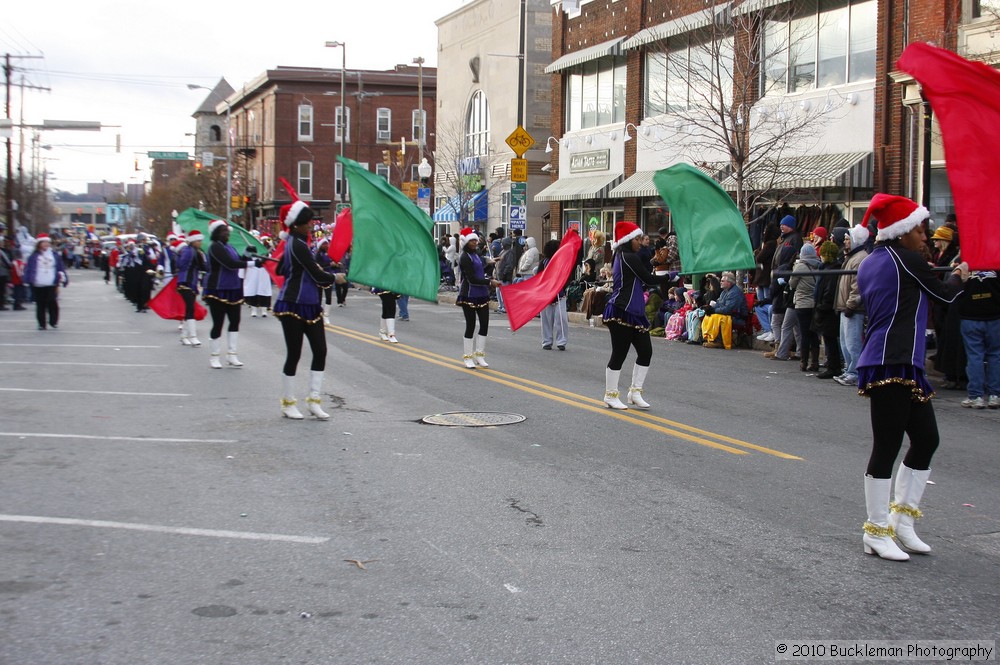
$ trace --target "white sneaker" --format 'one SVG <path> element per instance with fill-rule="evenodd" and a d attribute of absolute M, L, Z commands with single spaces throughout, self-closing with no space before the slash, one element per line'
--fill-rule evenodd
<path fill-rule="evenodd" d="M 962 401 L 961 404 L 962 407 L 978 409 L 982 409 L 987 407 L 987 402 L 982 396 L 974 398 L 970 397 Z"/>
<path fill-rule="evenodd" d="M 759 340 L 766 341 L 766 338 L 772 333 L 768 332 L 762 332 L 761 334 L 757 335 L 757 339 Z"/>
<path fill-rule="evenodd" d="M 1000 408 L 1000 395 L 990 395 L 988 402 L 988 408 L 995 409 Z"/>

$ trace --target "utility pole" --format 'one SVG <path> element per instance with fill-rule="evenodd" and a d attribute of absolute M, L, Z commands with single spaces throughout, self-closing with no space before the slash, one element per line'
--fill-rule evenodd
<path fill-rule="evenodd" d="M 7 227 L 6 234 L 9 238 L 14 236 L 13 191 L 12 150 L 12 135 L 7 135 L 6 140 L 6 172 L 5 193 L 6 203 L 5 218 Z M 13 55 L 5 52 L 3 66 L 5 82 L 5 115 L 7 128 L 12 126 L 11 109 L 11 82 L 13 70 L 11 59 L 35 59 L 40 58 L 44 56 L 20 55 Z"/>

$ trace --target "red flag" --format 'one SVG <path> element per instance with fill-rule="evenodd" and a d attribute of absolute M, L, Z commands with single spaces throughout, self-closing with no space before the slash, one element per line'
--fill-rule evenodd
<path fill-rule="evenodd" d="M 172 277 L 161 289 L 157 294 L 148 301 L 148 307 L 162 318 L 181 321 L 185 320 L 185 304 L 177 290 L 176 277 Z M 203 320 L 207 314 L 207 309 L 195 300 L 194 311 L 196 320 Z"/>
<path fill-rule="evenodd" d="M 947 158 L 947 170 L 960 230 L 961 257 L 973 270 L 1000 269 L 1000 225 L 996 217 L 1000 204 L 1000 189 L 995 184 L 996 174 L 1000 172 L 1000 134 L 995 130 L 1000 124 L 1000 72 L 982 63 L 969 61 L 952 52 L 923 43 L 914 43 L 907 47 L 896 65 L 912 75 L 920 84 L 940 124 L 944 148 Z"/>
<path fill-rule="evenodd" d="M 276 261 L 265 261 L 262 267 L 267 271 L 271 278 L 280 290 L 285 280 L 284 276 L 277 273 L 277 263 L 283 255 L 285 249 L 286 241 L 282 239 L 272 251 L 269 256 Z"/>
<path fill-rule="evenodd" d="M 353 241 L 353 230 L 351 208 L 345 208 L 337 215 L 332 237 L 328 247 L 328 256 L 334 261 L 339 263 Z"/>
<path fill-rule="evenodd" d="M 564 236 L 559 248 L 543 270 L 527 280 L 510 285 L 500 287 L 504 305 L 507 310 L 511 330 L 515 331 L 532 319 L 548 305 L 552 303 L 565 285 L 575 265 L 582 241 L 576 231 L 571 229 Z"/>

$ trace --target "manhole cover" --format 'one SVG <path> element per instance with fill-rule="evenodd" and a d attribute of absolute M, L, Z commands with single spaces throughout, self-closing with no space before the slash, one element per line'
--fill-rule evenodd
<path fill-rule="evenodd" d="M 524 415 L 510 413 L 490 412 L 451 412 L 431 415 L 422 418 L 422 423 L 445 426 L 478 427 L 506 425 L 520 423 L 526 419 Z"/>

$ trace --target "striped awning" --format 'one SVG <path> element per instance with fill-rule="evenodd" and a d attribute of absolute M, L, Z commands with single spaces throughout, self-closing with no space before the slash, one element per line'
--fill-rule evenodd
<path fill-rule="evenodd" d="M 733 10 L 733 16 L 741 16 L 756 11 L 767 9 L 789 1 L 790 0 L 743 0 L 745 1 Z"/>
<path fill-rule="evenodd" d="M 598 59 L 602 57 L 621 54 L 621 43 L 624 38 L 617 38 L 564 55 L 553 62 L 544 69 L 545 73 L 555 73 L 583 63 Z"/>
<path fill-rule="evenodd" d="M 622 179 L 622 173 L 561 178 L 550 185 L 533 197 L 536 202 L 553 201 L 563 201 L 586 200 L 608 198 L 610 189 Z"/>
<path fill-rule="evenodd" d="M 644 29 L 622 43 L 622 49 L 630 49 L 654 42 L 709 26 L 722 14 L 729 9 L 729 3 L 721 3 L 721 4 Z"/>
<path fill-rule="evenodd" d="M 874 184 L 874 157 L 872 152 L 853 152 L 790 157 L 777 160 L 761 159 L 744 169 L 744 190 L 761 191 L 779 189 L 803 189 L 833 187 L 872 188 Z M 734 176 L 729 176 L 721 185 L 728 191 L 736 191 L 736 182 Z"/>
<path fill-rule="evenodd" d="M 464 195 L 457 195 L 449 199 L 447 203 L 438 208 L 433 215 L 434 222 L 486 221 L 488 214 L 488 188 L 471 195 L 465 194 L 466 199 L 465 206 L 466 213 L 464 217 L 460 213 L 462 206 L 461 200 Z"/>
<path fill-rule="evenodd" d="M 657 171 L 639 171 L 630 176 L 609 192 L 608 198 L 632 198 L 660 196 L 652 179 Z M 717 163 L 704 163 L 694 164 L 697 168 L 713 179 L 720 180 L 721 175 L 725 175 L 725 170 L 729 164 L 719 162 Z"/>

